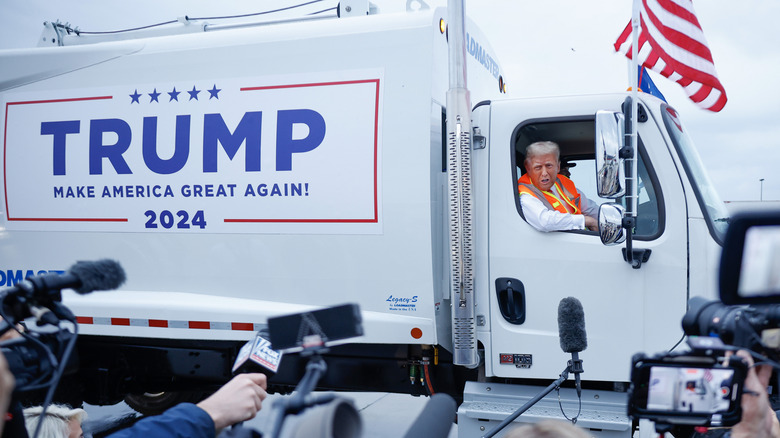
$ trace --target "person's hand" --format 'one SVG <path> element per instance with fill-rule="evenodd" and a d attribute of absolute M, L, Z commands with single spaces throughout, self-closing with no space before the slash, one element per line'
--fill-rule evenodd
<path fill-rule="evenodd" d="M 9 368 L 9 366 L 5 358 L 1 352 L 0 355 L 0 435 L 2 435 L 3 428 L 7 411 L 11 400 L 13 390 L 15 386 L 15 379 Z"/>
<path fill-rule="evenodd" d="M 17 328 L 19 331 L 11 329 L 10 329 L 1 335 L 0 336 L 0 342 L 6 341 L 22 337 L 23 336 L 19 333 L 22 329 L 23 328 L 19 325 L 18 324 Z"/>
<path fill-rule="evenodd" d="M 598 220 L 593 217 L 585 215 L 584 217 L 585 219 L 585 226 L 588 230 L 593 231 L 598 231 Z"/>
<path fill-rule="evenodd" d="M 7 330 L 0 336 L 0 342 L 17 338 L 22 337 L 20 333 L 25 329 L 21 324 L 17 324 L 15 329 L 9 326 L 11 324 L 6 323 L 4 319 L 0 316 L 0 327 Z"/>
<path fill-rule="evenodd" d="M 236 423 L 253 419 L 262 406 L 262 402 L 266 397 L 267 379 L 265 375 L 260 373 L 242 374 L 236 376 L 209 397 L 196 405 L 208 413 L 214 422 L 217 432 L 226 427 Z"/>
<path fill-rule="evenodd" d="M 768 400 L 767 387 L 772 374 L 772 367 L 768 365 L 761 365 L 755 366 L 751 356 L 746 350 L 740 350 L 735 354 L 742 357 L 749 367 L 745 381 L 741 400 L 742 416 L 741 421 L 732 428 L 731 438 L 780 438 L 780 424 Z"/>

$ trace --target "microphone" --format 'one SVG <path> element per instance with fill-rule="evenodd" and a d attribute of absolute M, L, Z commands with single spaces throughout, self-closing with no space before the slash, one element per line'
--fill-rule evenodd
<path fill-rule="evenodd" d="M 269 378 L 276 374 L 283 355 L 282 353 L 272 349 L 271 343 L 268 339 L 267 330 L 261 330 L 256 332 L 255 336 L 242 347 L 239 352 L 232 368 L 232 374 L 238 374 L 248 372 L 255 372 L 259 371 L 268 376 Z"/>
<path fill-rule="evenodd" d="M 573 297 L 567 297 L 560 301 L 558 309 L 558 320 L 560 344 L 563 351 L 572 354 L 572 358 L 569 362 L 569 368 L 574 373 L 577 393 L 581 398 L 581 384 L 580 375 L 583 371 L 582 366 L 582 362 L 577 354 L 587 348 L 587 340 L 583 307 L 579 300 Z"/>
<path fill-rule="evenodd" d="M 80 261 L 73 265 L 68 272 L 61 274 L 51 272 L 29 277 L 12 287 L 0 292 L 0 303 L 7 317 L 11 319 L 8 323 L 12 325 L 17 321 L 29 316 L 34 316 L 40 325 L 50 324 L 57 325 L 60 319 L 75 321 L 75 316 L 65 307 L 58 303 L 62 299 L 59 292 L 63 289 L 70 288 L 82 295 L 97 290 L 105 290 L 116 289 L 125 282 L 125 274 L 119 263 L 113 260 L 105 259 L 94 262 Z M 0 333 L 6 332 L 7 327 L 2 326 Z"/>
<path fill-rule="evenodd" d="M 48 273 L 28 278 L 29 284 L 19 285 L 22 290 L 33 295 L 44 294 L 49 291 L 70 288 L 80 294 L 85 294 L 99 290 L 110 290 L 115 289 L 122 285 L 126 279 L 124 271 L 117 261 L 107 259 L 95 261 L 78 261 L 64 274 Z"/>
<path fill-rule="evenodd" d="M 455 419 L 456 409 L 457 408 L 455 400 L 449 395 L 442 393 L 438 393 L 433 395 L 405 434 L 403 438 L 416 438 L 420 437 L 433 438 L 444 438 L 448 437 Z"/>

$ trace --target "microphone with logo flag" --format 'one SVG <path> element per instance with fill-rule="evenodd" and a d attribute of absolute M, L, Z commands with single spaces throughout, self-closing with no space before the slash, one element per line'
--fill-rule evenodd
<path fill-rule="evenodd" d="M 237 374 L 247 372 L 261 372 L 267 375 L 269 378 L 276 374 L 282 358 L 282 353 L 272 348 L 267 329 L 257 331 L 254 337 L 241 348 L 234 363 L 232 370 L 233 374 Z"/>

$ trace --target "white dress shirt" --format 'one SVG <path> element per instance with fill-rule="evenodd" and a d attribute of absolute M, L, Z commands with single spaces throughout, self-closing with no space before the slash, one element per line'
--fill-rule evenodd
<path fill-rule="evenodd" d="M 548 209 L 541 200 L 534 196 L 529 194 L 522 194 L 520 198 L 521 207 L 526 221 L 536 229 L 543 232 L 567 230 L 582 230 L 586 229 L 584 215 L 564 213 Z M 581 209 L 585 215 L 597 218 L 599 205 L 589 199 L 579 190 Z M 557 186 L 554 185 L 552 189 L 553 194 L 562 200 L 564 198 L 558 190 Z"/>

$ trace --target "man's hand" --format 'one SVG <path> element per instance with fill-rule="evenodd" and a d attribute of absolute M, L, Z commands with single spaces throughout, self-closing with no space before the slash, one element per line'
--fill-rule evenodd
<path fill-rule="evenodd" d="M 588 230 L 593 231 L 598 231 L 598 220 L 590 216 L 584 215 L 585 221 L 585 226 Z"/>
<path fill-rule="evenodd" d="M 740 422 L 733 427 L 731 437 L 736 438 L 775 438 L 780 437 L 780 424 L 775 413 L 772 409 L 768 399 L 767 387 L 772 374 L 772 367 L 768 365 L 755 366 L 751 356 L 746 350 L 739 350 L 736 354 L 744 359 L 749 368 L 744 385 L 743 394 L 741 399 L 742 417 Z"/>
<path fill-rule="evenodd" d="M 15 329 L 11 327 L 5 321 L 1 316 L 0 318 L 0 324 L 3 328 L 7 328 L 6 332 L 0 335 L 0 342 L 17 338 L 22 337 L 21 332 L 24 331 L 24 327 L 20 324 L 17 324 Z"/>
<path fill-rule="evenodd" d="M 264 374 L 255 373 L 251 374 L 240 374 L 236 376 L 208 398 L 196 405 L 208 413 L 214 421 L 217 432 L 226 427 L 236 423 L 253 419 L 262 406 L 262 402 L 266 397 L 267 379 Z"/>

